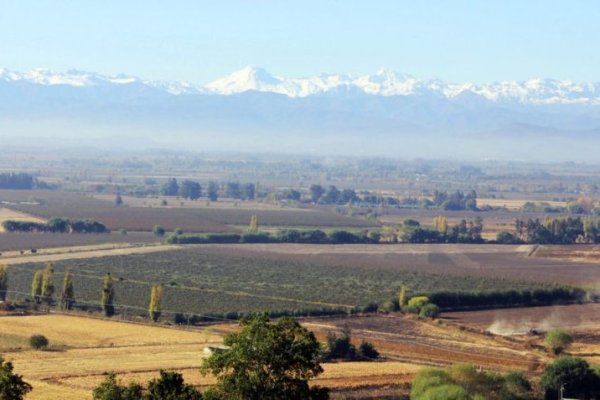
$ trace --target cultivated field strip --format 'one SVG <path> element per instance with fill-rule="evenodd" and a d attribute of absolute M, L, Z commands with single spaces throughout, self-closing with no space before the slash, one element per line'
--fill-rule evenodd
<path fill-rule="evenodd" d="M 322 252 L 329 250 L 333 253 L 311 254 L 307 253 L 297 254 L 255 251 L 253 246 L 241 247 L 233 245 L 186 247 L 176 250 L 142 254 L 56 261 L 55 266 L 57 279 L 67 267 L 74 273 L 76 301 L 98 304 L 103 275 L 110 272 L 115 279 L 116 306 L 129 306 L 133 310 L 139 309 L 145 315 L 151 285 L 165 284 L 164 311 L 201 314 L 275 310 L 288 310 L 326 308 L 348 308 L 373 302 L 380 304 L 396 296 L 400 286 L 406 286 L 411 293 L 445 290 L 491 290 L 499 288 L 536 288 L 538 284 L 481 276 L 470 276 L 469 272 L 447 274 L 439 266 L 439 273 L 432 273 L 430 268 L 413 264 L 415 260 L 427 261 L 427 255 L 377 253 L 334 253 L 336 246 L 315 245 L 310 247 Z M 9 267 L 9 277 L 12 291 L 24 293 L 23 298 L 29 292 L 33 271 L 42 268 L 42 264 L 28 263 Z M 371 249 L 390 250 L 388 246 L 372 246 Z M 353 246 L 342 246 L 345 252 Z M 272 245 L 273 250 L 281 245 Z"/>

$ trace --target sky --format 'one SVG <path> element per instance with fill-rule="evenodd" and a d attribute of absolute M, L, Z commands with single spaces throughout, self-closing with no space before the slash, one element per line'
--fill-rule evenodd
<path fill-rule="evenodd" d="M 368 74 L 384 68 L 422 78 L 437 78 L 452 82 L 470 82 L 481 83 L 506 80 L 523 80 L 540 77 L 584 81 L 600 81 L 600 1 L 509 0 L 385 1 L 283 0 L 277 1 L 245 0 L 192 1 L 120 0 L 87 1 L 45 0 L 0 0 L 0 67 L 21 71 L 37 68 L 46 68 L 58 71 L 76 69 L 113 75 L 123 73 L 147 79 L 188 81 L 202 84 L 249 65 L 262 66 L 275 75 L 301 77 L 324 73 Z"/>

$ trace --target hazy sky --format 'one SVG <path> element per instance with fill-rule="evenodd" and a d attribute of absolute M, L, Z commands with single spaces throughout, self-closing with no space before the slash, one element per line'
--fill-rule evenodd
<path fill-rule="evenodd" d="M 104 0 L 100 1 L 22 0 L 0 0 L 0 67 L 17 70 L 43 67 L 58 70 L 78 69 L 112 74 L 125 73 L 149 79 L 172 79 L 204 83 L 249 64 L 260 65 L 275 74 L 297 77 L 326 72 L 361 74 L 372 73 L 382 67 L 424 78 L 436 77 L 455 82 L 471 81 L 520 80 L 536 77 L 548 77 L 581 81 L 600 81 L 600 2 L 596 0 L 544 1 L 513 0 L 445 1 L 369 1 L 285 0 L 275 1 L 229 0 L 201 1 Z"/>

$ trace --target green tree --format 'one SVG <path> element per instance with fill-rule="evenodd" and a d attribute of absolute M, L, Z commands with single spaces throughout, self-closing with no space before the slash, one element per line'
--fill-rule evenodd
<path fill-rule="evenodd" d="M 153 228 L 153 234 L 158 237 L 162 237 L 165 235 L 166 231 L 162 226 L 156 225 Z"/>
<path fill-rule="evenodd" d="M 201 400 L 202 396 L 193 386 L 185 383 L 182 374 L 175 372 L 169 372 L 161 370 L 159 378 L 151 380 L 148 385 L 147 393 L 144 397 L 145 400 Z"/>
<path fill-rule="evenodd" d="M 271 323 L 267 314 L 251 314 L 240 321 L 241 331 L 225 336 L 224 343 L 229 349 L 215 353 L 204 361 L 202 368 L 203 374 L 210 373 L 217 377 L 217 385 L 208 392 L 208 397 L 235 400 L 324 399 L 328 399 L 328 390 L 318 388 L 310 388 L 308 382 L 323 371 L 319 363 L 320 347 L 314 335 L 299 324 L 294 318 L 285 317 Z"/>
<path fill-rule="evenodd" d="M 207 192 L 207 196 L 210 201 L 217 201 L 218 197 L 219 186 L 217 182 L 211 181 L 208 184 Z"/>
<path fill-rule="evenodd" d="M 54 275 L 54 268 L 52 264 L 48 263 L 46 267 L 42 272 L 41 295 L 41 299 L 49 305 L 51 305 L 53 301 L 53 297 L 55 290 L 54 281 L 53 283 Z"/>
<path fill-rule="evenodd" d="M 23 399 L 25 395 L 31 391 L 32 387 L 22 379 L 22 376 L 14 373 L 13 370 L 14 368 L 11 362 L 6 362 L 2 356 L 0 356 L 0 399 L 5 400 L 19 400 Z"/>
<path fill-rule="evenodd" d="M 102 290 L 101 295 L 101 303 L 105 316 L 109 317 L 113 316 L 115 312 L 114 307 L 114 286 L 113 279 L 110 273 L 107 273 L 104 278 Z"/>
<path fill-rule="evenodd" d="M 412 382 L 410 398 L 414 400 L 474 400 L 478 399 L 495 400 L 530 400 L 534 398 L 529 382 L 519 373 L 511 373 L 504 375 L 483 371 L 479 371 L 471 364 L 457 364 L 451 367 L 443 369 L 439 368 L 426 368 L 420 371 Z"/>
<path fill-rule="evenodd" d="M 66 270 L 64 274 L 63 281 L 63 286 L 61 294 L 61 308 L 64 310 L 71 310 L 75 302 L 74 298 L 74 294 L 73 275 L 69 270 Z"/>
<path fill-rule="evenodd" d="M 325 193 L 325 189 L 320 185 L 314 184 L 309 187 L 311 199 L 313 203 L 317 203 Z"/>
<path fill-rule="evenodd" d="M 32 278 L 31 296 L 35 304 L 40 304 L 41 302 L 42 288 L 43 270 L 39 270 L 34 272 L 33 279 Z"/>
<path fill-rule="evenodd" d="M 118 383 L 115 373 L 109 373 L 105 379 L 100 385 L 93 389 L 93 400 L 143 400 L 143 390 L 142 386 L 136 383 L 132 383 L 127 386 L 123 386 Z"/>
<path fill-rule="evenodd" d="M 561 356 L 552 363 L 546 366 L 541 377 L 540 386 L 544 394 L 544 399 L 549 400 L 556 400 L 560 398 L 561 387 L 564 390 L 563 395 L 570 398 L 593 399 L 600 397 L 600 377 L 592 370 L 587 362 L 583 359 L 569 356 Z"/>
<path fill-rule="evenodd" d="M 160 317 L 161 313 L 161 305 L 164 292 L 164 288 L 160 285 L 156 285 L 151 288 L 151 296 L 149 306 L 149 315 L 153 322 L 157 322 Z"/>
<path fill-rule="evenodd" d="M 6 266 L 0 264 L 0 301 L 5 301 L 7 296 L 8 286 L 8 276 Z"/>
<path fill-rule="evenodd" d="M 32 335 L 29 340 L 30 346 L 34 349 L 38 350 L 47 348 L 49 344 L 49 341 L 45 336 L 41 335 Z"/>
<path fill-rule="evenodd" d="M 200 183 L 194 181 L 188 180 L 184 180 L 180 185 L 178 191 L 179 196 L 188 199 L 195 200 L 201 197 L 202 193 L 202 189 Z"/>
<path fill-rule="evenodd" d="M 169 178 L 165 184 L 161 187 L 161 194 L 168 196 L 175 196 L 177 195 L 179 190 L 179 186 L 177 180 L 174 178 Z"/>
<path fill-rule="evenodd" d="M 544 344 L 549 351 L 556 355 L 560 354 L 571 344 L 573 340 L 570 334 L 566 331 L 562 329 L 555 329 L 550 331 L 545 335 Z"/>

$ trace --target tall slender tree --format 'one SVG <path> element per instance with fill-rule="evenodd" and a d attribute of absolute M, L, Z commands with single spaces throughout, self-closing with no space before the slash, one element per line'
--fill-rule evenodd
<path fill-rule="evenodd" d="M 53 296 L 55 291 L 55 288 L 53 280 L 54 276 L 54 268 L 52 264 L 48 263 L 46 267 L 42 272 L 42 277 L 41 294 L 42 300 L 48 304 L 48 305 L 52 304 L 53 300 Z"/>
<path fill-rule="evenodd" d="M 258 219 L 256 215 L 252 215 L 251 218 L 248 230 L 251 233 L 257 233 L 258 231 Z"/>
<path fill-rule="evenodd" d="M 71 310 L 75 301 L 74 297 L 73 274 L 67 269 L 64 274 L 63 281 L 63 286 L 61 294 L 61 308 L 65 310 Z"/>
<path fill-rule="evenodd" d="M 156 285 L 151 288 L 151 296 L 149 306 L 149 315 L 151 319 L 156 323 L 160 317 L 161 313 L 161 305 L 164 293 L 164 289 L 161 285 Z"/>
<path fill-rule="evenodd" d="M 114 307 L 114 286 L 113 279 L 110 273 L 107 273 L 104 278 L 102 290 L 101 295 L 101 303 L 105 316 L 109 317 L 113 316 L 115 312 Z"/>
<path fill-rule="evenodd" d="M 6 267 L 5 265 L 0 265 L 0 301 L 5 301 L 6 299 L 8 287 L 8 276 L 7 272 Z"/>
<path fill-rule="evenodd" d="M 405 286 L 401 286 L 399 294 L 399 305 L 400 309 L 401 309 L 407 305 L 406 292 Z"/>
<path fill-rule="evenodd" d="M 32 281 L 31 294 L 32 299 L 36 305 L 41 303 L 42 289 L 42 285 L 43 271 L 41 270 L 37 270 L 34 274 Z"/>

